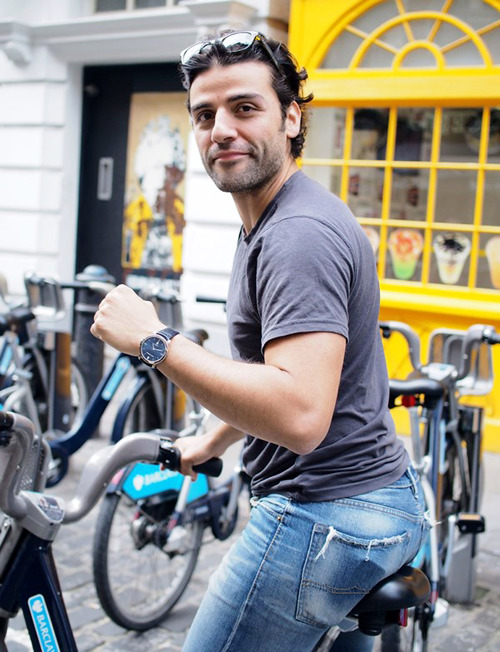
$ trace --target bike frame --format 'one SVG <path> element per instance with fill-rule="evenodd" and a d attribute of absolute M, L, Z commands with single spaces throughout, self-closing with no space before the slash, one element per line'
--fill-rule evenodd
<path fill-rule="evenodd" d="M 5 638 L 9 621 L 21 607 L 35 652 L 78 652 L 67 613 L 52 552 L 52 545 L 62 523 L 70 523 L 81 519 L 95 506 L 109 478 L 121 468 L 137 459 L 172 465 L 178 462 L 179 457 L 168 440 L 148 433 L 131 435 L 114 446 L 104 448 L 93 455 L 84 468 L 76 496 L 65 505 L 61 499 L 42 493 L 49 460 L 47 441 L 35 436 L 32 424 L 23 416 L 10 413 L 0 412 L 0 463 L 5 470 L 0 479 L 0 520 L 0 649 L 5 651 Z M 220 473 L 220 464 L 214 469 L 213 462 L 220 463 L 220 460 L 211 460 L 200 471 Z M 29 486 L 31 490 L 20 490 L 23 485 Z"/>
<path fill-rule="evenodd" d="M 211 520 L 213 535 L 221 539 L 230 533 L 222 533 L 217 524 L 223 507 L 225 507 L 224 519 L 228 524 L 232 521 L 238 506 L 238 499 L 244 483 L 244 473 L 238 464 L 232 475 L 224 482 L 218 482 L 212 477 L 198 474 L 196 481 L 189 476 L 184 476 L 180 473 L 162 469 L 159 465 L 153 465 L 138 462 L 118 472 L 108 487 L 106 494 L 123 493 L 132 500 L 139 503 L 153 496 L 160 501 L 175 496 L 175 504 L 165 532 L 167 540 L 176 526 L 181 526 L 188 520 Z M 180 436 L 187 436 L 192 433 L 188 430 L 180 434 L 173 431 L 159 431 L 161 435 L 174 439 Z M 195 424 L 190 430 L 196 429 L 199 425 Z"/>
<path fill-rule="evenodd" d="M 63 472 L 57 482 L 66 474 L 68 458 L 83 446 L 92 436 L 98 425 L 100 420 L 128 372 L 133 368 L 137 375 L 135 383 L 127 397 L 120 407 L 114 423 L 110 439 L 111 443 L 116 443 L 121 437 L 128 409 L 131 402 L 140 388 L 148 383 L 151 384 L 160 415 L 164 414 L 167 407 L 163 394 L 161 379 L 158 373 L 144 365 L 135 357 L 120 353 L 115 358 L 110 368 L 100 382 L 89 401 L 81 422 L 67 433 L 50 442 L 51 451 L 63 461 Z"/>
<path fill-rule="evenodd" d="M 0 621 L 2 611 L 15 614 L 20 604 L 31 640 L 34 652 L 58 651 L 63 652 L 78 652 L 66 609 L 52 551 L 52 542 L 41 539 L 28 532 L 21 542 L 6 580 L 0 588 Z"/>
<path fill-rule="evenodd" d="M 38 416 L 38 411 L 33 396 L 30 385 L 30 374 L 24 370 L 23 360 L 21 358 L 17 334 L 8 331 L 3 334 L 3 340 L 2 349 L 0 355 L 0 403 L 2 409 L 11 410 L 16 403 L 21 400 L 25 401 L 29 417 L 39 432 L 42 430 Z"/>
<path fill-rule="evenodd" d="M 5 331 L 0 355 L 0 399 L 5 409 L 10 410 L 16 401 L 24 400 L 30 420 L 34 423 L 38 431 L 42 430 L 37 408 L 30 382 L 33 372 L 27 369 L 32 360 L 47 400 L 47 430 L 58 429 L 68 431 L 70 403 L 70 377 L 61 372 L 57 361 L 64 357 L 70 366 L 70 356 L 71 337 L 68 333 L 52 331 L 38 331 L 35 324 L 35 316 L 29 309 L 20 307 L 12 317 L 11 330 Z"/>
<path fill-rule="evenodd" d="M 441 576 L 441 569 L 439 561 L 439 533 L 438 502 L 437 498 L 440 494 L 441 483 L 440 476 L 442 466 L 440 462 L 443 439 L 440 425 L 443 411 L 443 397 L 435 401 L 429 413 L 425 435 L 427 441 L 423 443 L 429 454 L 423 455 L 420 427 L 412 428 L 413 463 L 419 475 L 425 498 L 425 502 L 432 524 L 427 540 L 411 564 L 417 568 L 422 568 L 425 564 L 431 587 L 431 594 L 427 604 L 430 611 L 431 620 L 433 618 L 440 592 Z"/>

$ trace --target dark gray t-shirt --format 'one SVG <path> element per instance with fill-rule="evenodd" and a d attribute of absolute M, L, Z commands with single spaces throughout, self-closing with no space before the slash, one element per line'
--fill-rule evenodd
<path fill-rule="evenodd" d="M 247 236 L 240 235 L 232 272 L 227 305 L 230 342 L 234 359 L 261 364 L 266 343 L 276 338 L 292 334 L 311 332 L 334 332 L 346 338 L 346 351 L 335 410 L 329 431 L 323 442 L 310 454 L 298 455 L 285 448 L 247 435 L 243 462 L 252 479 L 252 491 L 257 496 L 278 492 L 299 501 L 321 501 L 361 494 L 390 484 L 401 476 L 409 462 L 405 449 L 396 436 L 393 420 L 388 409 L 388 390 L 387 369 L 378 326 L 379 304 L 379 288 L 374 257 L 369 243 L 357 221 L 343 202 L 300 171 L 289 179 L 266 209 L 258 223 Z"/>

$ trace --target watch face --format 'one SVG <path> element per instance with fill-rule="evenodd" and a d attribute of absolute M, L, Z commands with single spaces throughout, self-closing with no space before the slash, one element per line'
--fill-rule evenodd
<path fill-rule="evenodd" d="M 165 358 L 167 350 L 167 348 L 164 338 L 153 335 L 144 339 L 141 345 L 141 357 L 150 364 L 157 364 Z"/>

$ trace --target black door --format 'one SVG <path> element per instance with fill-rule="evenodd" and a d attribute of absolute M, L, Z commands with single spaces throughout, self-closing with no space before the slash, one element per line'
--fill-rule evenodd
<path fill-rule="evenodd" d="M 175 64 L 164 63 L 120 66 L 100 66 L 88 67 L 84 70 L 83 89 L 82 145 L 76 264 L 76 274 L 89 265 L 94 264 L 104 266 L 117 281 L 122 281 L 121 252 L 128 128 L 131 96 L 135 93 L 168 92 L 183 91 Z M 106 168 L 110 174 L 106 180 Z M 106 183 L 102 188 L 103 177 Z"/>

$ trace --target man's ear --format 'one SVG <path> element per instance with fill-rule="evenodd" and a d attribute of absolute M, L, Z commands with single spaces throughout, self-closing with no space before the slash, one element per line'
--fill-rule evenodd
<path fill-rule="evenodd" d="M 291 139 L 295 138 L 300 132 L 302 115 L 301 110 L 297 102 L 293 101 L 287 109 L 286 117 L 285 122 L 285 129 L 287 136 Z"/>

